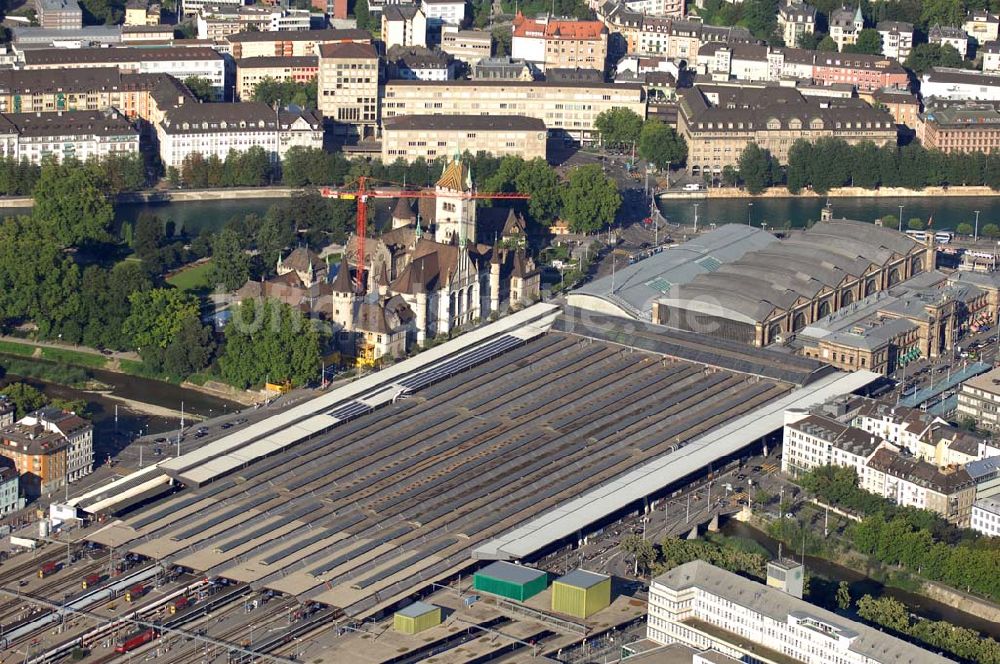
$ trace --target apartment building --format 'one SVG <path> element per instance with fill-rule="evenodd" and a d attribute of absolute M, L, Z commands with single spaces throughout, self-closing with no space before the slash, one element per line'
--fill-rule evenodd
<path fill-rule="evenodd" d="M 492 37 L 489 32 L 476 30 L 450 30 L 446 29 L 442 32 L 441 43 L 441 50 L 450 55 L 457 60 L 471 64 L 475 63 L 485 58 L 491 57 L 492 49 Z"/>
<path fill-rule="evenodd" d="M 968 13 L 962 28 L 970 38 L 974 39 L 978 45 L 982 46 L 988 42 L 997 40 L 1000 35 L 1000 18 L 986 10 L 973 10 Z"/>
<path fill-rule="evenodd" d="M 804 36 L 814 33 L 816 21 L 816 8 L 803 2 L 791 1 L 780 5 L 778 12 L 778 24 L 781 29 L 785 46 L 795 48 L 799 47 Z"/>
<path fill-rule="evenodd" d="M 893 58 L 900 61 L 905 61 L 912 50 L 914 29 L 912 23 L 885 20 L 878 23 L 876 28 L 882 38 L 882 54 L 886 57 Z"/>
<path fill-rule="evenodd" d="M 795 476 L 809 471 L 817 467 L 831 465 L 850 467 L 861 477 L 868 462 L 883 443 L 881 439 L 867 432 L 822 415 L 786 411 L 783 433 L 782 472 Z"/>
<path fill-rule="evenodd" d="M 230 46 L 232 57 L 238 60 L 255 57 L 283 57 L 316 55 L 318 47 L 327 44 L 347 43 L 370 44 L 372 40 L 372 33 L 357 29 L 323 29 L 321 30 L 305 30 L 286 32 L 243 32 L 227 36 L 225 40 Z"/>
<path fill-rule="evenodd" d="M 11 113 L 0 115 L 0 155 L 17 161 L 25 160 L 33 164 L 41 164 L 43 160 L 54 158 L 60 161 L 70 158 L 75 158 L 84 161 L 93 158 L 100 159 L 110 155 L 139 154 L 139 132 L 128 119 L 112 109 L 102 111 L 60 111 L 45 113 Z"/>
<path fill-rule="evenodd" d="M 532 20 L 518 14 L 514 19 L 511 51 L 512 57 L 522 59 L 543 71 L 547 68 L 583 68 L 604 71 L 608 55 L 608 29 L 599 21 L 573 20 L 544 17 Z"/>
<path fill-rule="evenodd" d="M 209 5 L 219 7 L 226 6 L 235 8 L 239 8 L 245 4 L 244 0 L 181 0 L 183 14 L 186 16 L 194 15 L 200 13 L 204 7 Z"/>
<path fill-rule="evenodd" d="M 262 32 L 308 31 L 311 26 L 311 15 L 308 10 L 282 9 L 270 7 L 250 6 L 233 7 L 229 6 L 204 6 L 197 16 L 198 39 L 221 40 L 230 35 L 245 31 Z"/>
<path fill-rule="evenodd" d="M 686 5 L 685 0 L 624 0 L 624 3 L 628 10 L 652 16 L 668 17 L 673 18 L 683 18 L 686 14 Z M 600 2 L 596 2 L 598 6 L 592 7 L 596 10 L 599 9 Z"/>
<path fill-rule="evenodd" d="M 652 580 L 649 592 L 647 628 L 647 638 L 658 644 L 682 644 L 700 651 L 710 649 L 741 662 L 799 662 L 807 664 L 946 664 L 950 660 L 866 625 L 828 611 L 785 592 L 721 569 L 699 559 L 678 566 Z"/>
<path fill-rule="evenodd" d="M 701 22 L 666 16 L 648 15 L 632 9 L 623 2 L 609 2 L 598 9 L 598 17 L 609 30 L 608 45 L 609 56 L 615 60 L 627 54 L 646 56 L 663 56 L 673 60 L 685 60 L 692 66 L 696 65 L 699 49 L 707 43 L 738 44 L 754 44 L 759 43 L 746 28 L 709 26 Z"/>
<path fill-rule="evenodd" d="M 456 66 L 447 53 L 439 50 L 433 50 L 421 47 L 408 47 L 394 46 L 387 51 L 386 58 L 386 80 L 395 79 L 430 81 L 445 81 L 455 78 Z"/>
<path fill-rule="evenodd" d="M 180 168 L 188 155 L 199 154 L 206 158 L 214 155 L 224 160 L 230 151 L 244 151 L 256 146 L 263 148 L 273 163 L 279 162 L 290 149 L 297 146 L 319 149 L 323 146 L 323 119 L 316 111 L 296 112 L 285 110 L 276 111 L 266 104 L 254 102 L 241 102 L 232 104 L 184 104 L 167 110 L 163 119 L 156 127 L 161 159 L 166 168 Z"/>
<path fill-rule="evenodd" d="M 113 66 L 105 68 L 28 71 L 7 69 L 0 71 L 0 113 L 26 113 L 115 109 L 131 118 L 149 119 L 152 92 L 162 84 L 172 84 L 178 90 L 182 88 L 177 80 L 162 74 L 143 74 L 123 73 Z"/>
<path fill-rule="evenodd" d="M 1000 431 L 1000 369 L 996 369 L 972 378 L 961 384 L 958 394 L 957 415 L 960 419 L 968 418 L 974 421 L 977 427 L 992 431 Z"/>
<path fill-rule="evenodd" d="M 919 124 L 920 100 L 915 94 L 904 88 L 889 88 L 878 89 L 870 94 L 872 103 L 880 105 L 886 109 L 898 124 L 913 129 L 917 128 Z"/>
<path fill-rule="evenodd" d="M 20 495 L 20 478 L 17 470 L 9 459 L 3 458 L 4 462 L 9 465 L 3 465 L 0 469 L 0 515 L 5 515 L 23 508 L 25 505 L 25 500 Z"/>
<path fill-rule="evenodd" d="M 821 99 L 804 97 L 797 89 L 762 87 L 753 88 L 704 85 L 679 91 L 678 130 L 688 144 L 687 171 L 692 174 L 720 174 L 726 166 L 736 167 L 741 153 L 750 141 L 769 151 L 779 162 L 786 163 L 789 149 L 797 139 L 813 141 L 823 136 L 834 136 L 854 145 L 865 140 L 879 145 L 896 142 L 896 126 L 891 116 L 857 99 Z"/>
<path fill-rule="evenodd" d="M 262 57 L 246 58 L 236 62 L 236 91 L 238 99 L 249 100 L 252 96 L 258 84 L 265 79 L 272 79 L 278 81 L 290 81 L 298 83 L 309 83 L 317 78 L 319 69 L 319 60 L 317 56 L 292 56 L 290 57 Z"/>
<path fill-rule="evenodd" d="M 418 46 L 427 47 L 427 21 L 423 12 L 419 7 L 412 5 L 389 5 L 381 13 L 381 37 L 386 49 L 396 46 L 409 47 Z"/>
<path fill-rule="evenodd" d="M 968 55 L 968 36 L 965 30 L 956 27 L 935 25 L 930 30 L 928 34 L 928 40 L 930 44 L 948 45 L 954 48 L 960 54 L 963 59 Z"/>
<path fill-rule="evenodd" d="M 74 414 L 56 409 L 47 408 L 30 414 L 21 420 L 0 430 L 0 455 L 12 460 L 21 478 L 21 487 L 27 499 L 47 496 L 64 488 L 67 481 L 71 482 L 91 473 L 93 463 L 93 427 L 89 422 Z"/>
<path fill-rule="evenodd" d="M 973 479 L 963 468 L 952 466 L 940 468 L 930 463 L 901 455 L 883 447 L 876 452 L 868 462 L 861 480 L 861 487 L 865 490 L 887 498 L 899 505 L 934 511 L 951 523 L 961 528 L 969 527 L 976 485 Z"/>
<path fill-rule="evenodd" d="M 466 3 L 462 0 L 420 0 L 420 8 L 426 19 L 428 25 L 431 29 L 439 32 L 444 25 L 457 26 L 462 25 L 465 20 Z"/>
<path fill-rule="evenodd" d="M 354 134 L 364 137 L 375 133 L 379 119 L 378 111 L 380 67 L 378 54 L 370 44 L 348 43 L 324 44 L 320 48 L 318 90 L 318 105 L 321 113 L 334 121 L 334 132 L 338 134 Z"/>
<path fill-rule="evenodd" d="M 897 61 L 880 56 L 860 54 L 844 54 L 746 44 L 733 44 L 709 43 L 700 48 L 697 56 L 699 72 L 710 75 L 713 80 L 721 82 L 732 80 L 742 81 L 775 82 L 792 79 L 814 82 L 822 86 L 852 85 L 862 92 L 872 92 L 886 88 L 907 88 L 909 79 L 907 72 Z"/>
<path fill-rule="evenodd" d="M 156 74 L 169 74 L 181 80 L 191 77 L 206 78 L 210 83 L 217 99 L 222 100 L 225 86 L 225 58 L 212 48 L 202 47 L 187 48 L 135 48 L 35 49 L 25 51 L 23 70 L 30 71 L 117 67 L 121 72 Z"/>
<path fill-rule="evenodd" d="M 36 16 L 39 26 L 46 29 L 65 30 L 77 30 L 83 27 L 82 9 L 76 0 L 35 0 L 34 5 Z"/>
<path fill-rule="evenodd" d="M 1000 500 L 993 498 L 980 498 L 973 503 L 971 511 L 970 524 L 971 529 L 984 535 L 991 537 L 996 537 L 1000 536 Z"/>
<path fill-rule="evenodd" d="M 983 152 L 989 153 L 1000 150 L 1000 113 L 995 104 L 980 102 L 970 102 L 965 104 L 941 108 L 930 108 L 918 118 L 917 134 L 924 146 L 930 149 L 935 149 L 946 153 Z"/>
<path fill-rule="evenodd" d="M 442 156 L 469 153 L 473 154 L 486 153 L 499 157 L 510 155 L 522 157 L 527 160 L 546 157 L 547 133 L 545 123 L 536 118 L 506 115 L 410 115 L 384 119 L 382 130 L 382 161 L 388 163 L 401 159 L 409 163 L 421 157 L 430 161 Z"/>
<path fill-rule="evenodd" d="M 542 120 L 552 135 L 588 142 L 595 137 L 594 120 L 600 113 L 611 108 L 628 108 L 644 118 L 646 114 L 645 95 L 641 86 L 632 84 L 556 83 L 545 81 L 523 82 L 519 81 L 460 80 L 444 82 L 390 81 L 384 85 L 382 118 L 410 115 L 518 115 Z"/>
<path fill-rule="evenodd" d="M 993 74 L 1000 73 L 1000 42 L 996 41 L 991 41 L 983 44 L 978 50 L 982 57 L 982 69 L 983 73 L 991 73 Z"/>
<path fill-rule="evenodd" d="M 158 3 L 148 3 L 143 0 L 130 0 L 126 3 L 123 27 L 155 26 L 160 24 L 161 5 Z"/>
<path fill-rule="evenodd" d="M 855 44 L 859 34 L 864 28 L 864 20 L 859 3 L 855 10 L 843 7 L 830 13 L 828 23 L 829 35 L 837 45 L 839 51 L 843 52 L 845 46 Z"/>
<path fill-rule="evenodd" d="M 471 71 L 472 80 L 483 81 L 487 80 L 496 81 L 521 81 L 530 82 L 535 78 L 528 64 L 523 60 L 513 60 L 510 56 L 485 58 L 472 64 Z"/>

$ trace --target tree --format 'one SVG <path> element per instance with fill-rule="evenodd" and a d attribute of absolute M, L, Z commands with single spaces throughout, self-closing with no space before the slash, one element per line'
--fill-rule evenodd
<path fill-rule="evenodd" d="M 357 22 L 357 26 L 359 29 L 371 31 L 374 26 L 371 17 L 368 2 L 368 0 L 356 0 L 355 2 L 353 11 Z"/>
<path fill-rule="evenodd" d="M 124 2 L 121 0 L 81 0 L 80 4 L 83 14 L 84 25 L 113 25 L 121 23 L 124 16 Z"/>
<path fill-rule="evenodd" d="M 208 366 L 215 348 L 215 344 L 211 329 L 203 324 L 195 317 L 189 317 L 184 319 L 178 332 L 163 351 L 160 369 L 169 376 L 180 378 L 186 377 Z"/>
<path fill-rule="evenodd" d="M 131 342 L 131 346 L 142 353 L 147 349 L 165 349 L 180 331 L 187 319 L 198 319 L 200 310 L 198 299 L 179 290 L 159 288 L 145 291 L 134 292 L 130 297 L 130 313 L 123 326 L 124 332 Z"/>
<path fill-rule="evenodd" d="M 850 609 L 852 601 L 849 584 L 842 580 L 838 585 L 836 593 L 836 601 L 838 606 L 842 611 L 846 611 Z"/>
<path fill-rule="evenodd" d="M 664 170 L 668 168 L 670 164 L 681 164 L 687 158 L 687 146 L 683 138 L 672 128 L 663 123 L 656 120 L 650 120 L 645 122 L 640 133 L 639 142 L 639 152 L 642 158 L 653 164 L 657 169 Z"/>
<path fill-rule="evenodd" d="M 874 29 L 863 29 L 858 35 L 856 43 L 852 45 L 845 46 L 845 52 L 878 55 L 882 55 L 882 39 L 880 33 Z"/>
<path fill-rule="evenodd" d="M 960 222 L 956 227 L 956 233 L 960 235 L 973 235 L 974 231 L 974 228 L 972 224 L 965 222 Z"/>
<path fill-rule="evenodd" d="M 838 51 L 838 47 L 836 41 L 828 35 L 821 40 L 820 40 L 816 47 L 816 50 L 822 52 L 834 52 Z"/>
<path fill-rule="evenodd" d="M 285 80 L 278 80 L 267 76 L 257 84 L 252 95 L 252 101 L 264 103 L 271 107 L 295 105 L 310 110 L 317 108 L 317 79 L 304 83 Z"/>
<path fill-rule="evenodd" d="M 60 163 L 47 162 L 42 168 L 34 193 L 35 204 L 32 213 L 33 218 L 42 224 L 50 236 L 62 247 L 74 246 L 93 241 L 105 240 L 115 212 L 98 185 L 98 181 L 92 173 L 80 167 L 79 162 L 69 160 Z"/>
<path fill-rule="evenodd" d="M 637 569 L 640 575 L 645 575 L 650 573 L 657 558 L 657 552 L 651 541 L 642 538 L 635 535 L 630 535 L 622 540 L 621 545 L 623 551 L 635 560 Z"/>
<path fill-rule="evenodd" d="M 158 272 L 161 267 L 159 251 L 164 238 L 163 223 L 159 217 L 144 211 L 136 219 L 132 246 L 136 256 L 146 262 L 151 264 L 151 272 Z"/>
<path fill-rule="evenodd" d="M 739 180 L 739 173 L 737 169 L 731 165 L 727 165 L 723 167 L 722 174 L 722 180 L 725 185 L 732 187 L 738 186 Z"/>
<path fill-rule="evenodd" d="M 491 34 L 494 47 L 494 52 L 497 57 L 504 57 L 510 55 L 512 48 L 512 33 L 510 28 L 506 27 L 494 27 Z"/>
<path fill-rule="evenodd" d="M 544 158 L 536 158 L 525 163 L 515 177 L 515 186 L 517 191 L 532 196 L 528 201 L 528 212 L 532 219 L 541 224 L 546 226 L 559 217 L 562 205 L 562 188 L 557 174 Z"/>
<path fill-rule="evenodd" d="M 817 50 L 818 45 L 820 42 L 826 35 L 820 32 L 814 32 L 812 33 L 807 33 L 800 36 L 798 40 L 798 47 L 807 50 Z"/>
<path fill-rule="evenodd" d="M 184 79 L 184 83 L 197 100 L 204 102 L 211 102 L 216 100 L 216 92 L 214 87 L 211 82 L 207 78 L 196 76 L 190 76 Z"/>
<path fill-rule="evenodd" d="M 925 226 L 925 222 L 919 218 L 910 218 L 907 223 L 907 227 L 911 230 L 924 230 Z"/>
<path fill-rule="evenodd" d="M 14 382 L 3 388 L 0 392 L 15 403 L 16 411 L 16 419 L 22 418 L 29 413 L 43 407 L 46 403 L 46 398 L 40 391 L 28 384 L 21 382 Z"/>
<path fill-rule="evenodd" d="M 568 219 L 570 227 L 575 233 L 589 233 L 597 231 L 605 225 L 613 222 L 621 203 L 621 197 L 614 182 L 605 176 L 600 166 L 592 163 L 574 169 L 570 172 L 567 185 L 563 190 L 563 215 Z"/>
<path fill-rule="evenodd" d="M 302 385 L 316 377 L 320 367 L 320 338 L 314 326 L 296 310 L 276 300 L 268 299 L 263 301 L 247 300 L 234 309 L 232 318 L 225 328 L 225 346 L 218 363 L 223 377 L 230 384 L 243 388 L 262 384 L 266 381 L 278 383 L 288 380 L 297 385 Z"/>
<path fill-rule="evenodd" d="M 923 0 L 920 20 L 923 25 L 928 27 L 937 24 L 948 26 L 962 25 L 965 15 L 965 10 L 961 0 Z"/>
<path fill-rule="evenodd" d="M 918 75 L 928 71 L 933 67 L 950 67 L 954 68 L 963 66 L 963 59 L 956 49 L 949 44 L 937 44 L 924 43 L 913 46 L 905 62 L 906 67 L 912 70 Z"/>
<path fill-rule="evenodd" d="M 249 259 L 239 235 L 231 228 L 225 228 L 216 235 L 212 244 L 212 263 L 211 282 L 222 287 L 225 291 L 233 291 L 246 283 L 250 276 Z"/>
<path fill-rule="evenodd" d="M 993 223 L 989 223 L 981 228 L 981 234 L 986 237 L 993 238 L 1000 237 L 1000 226 Z"/>
<path fill-rule="evenodd" d="M 630 109 L 621 107 L 614 107 L 600 113 L 594 120 L 594 127 L 598 130 L 602 144 L 615 147 L 629 146 L 638 141 L 643 124 L 642 118 L 636 113 Z"/>
<path fill-rule="evenodd" d="M 750 142 L 741 154 L 738 162 L 740 176 L 750 194 L 758 194 L 762 192 L 773 183 L 773 169 L 772 158 L 769 152 L 761 148 L 755 143 Z"/>

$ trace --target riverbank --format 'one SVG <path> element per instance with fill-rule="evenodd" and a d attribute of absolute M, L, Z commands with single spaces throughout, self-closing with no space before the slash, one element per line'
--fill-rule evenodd
<path fill-rule="evenodd" d="M 951 197 L 955 198 L 970 197 L 1000 197 L 1000 191 L 983 186 L 928 187 L 921 190 L 917 190 L 895 187 L 885 187 L 873 190 L 857 187 L 834 188 L 822 195 L 810 190 L 804 190 L 797 194 L 793 194 L 784 187 L 772 187 L 757 195 L 749 194 L 745 189 L 730 187 L 712 188 L 698 192 L 670 191 L 658 194 L 659 200 L 688 200 L 695 202 L 701 199 L 763 199 L 786 198 L 820 199 L 835 198 L 932 198 Z"/>
<path fill-rule="evenodd" d="M 271 199 L 289 198 L 305 190 L 300 188 L 288 187 L 250 187 L 246 188 L 228 188 L 191 190 L 183 189 L 160 190 L 156 189 L 122 193 L 116 199 L 117 204 L 157 204 L 183 202 Z M 33 197 L 0 197 L 0 209 L 31 208 L 34 202 Z"/>

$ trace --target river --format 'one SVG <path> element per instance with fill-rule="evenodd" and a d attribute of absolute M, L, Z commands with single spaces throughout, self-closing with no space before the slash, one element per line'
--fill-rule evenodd
<path fill-rule="evenodd" d="M 839 581 L 849 582 L 852 597 L 856 600 L 867 593 L 876 597 L 884 595 L 892 597 L 906 605 L 915 615 L 934 620 L 944 620 L 956 625 L 972 629 L 1000 640 L 1000 625 L 980 617 L 958 610 L 953 607 L 915 593 L 884 585 L 855 570 L 838 565 L 824 559 L 806 556 L 805 564 L 812 577 L 811 587 L 814 591 L 809 600 L 831 608 Z M 759 530 L 734 519 L 730 519 L 723 524 L 721 531 L 724 535 L 752 540 L 764 547 L 773 556 L 777 556 L 778 542 Z"/>
<path fill-rule="evenodd" d="M 114 456 L 133 438 L 141 434 L 160 433 L 175 430 L 179 423 L 179 418 L 148 415 L 132 409 L 120 401 L 103 395 L 34 378 L 24 378 L 7 373 L 0 381 L 0 386 L 19 381 L 28 383 L 41 390 L 49 397 L 70 400 L 82 400 L 88 403 L 87 417 L 93 421 L 95 428 L 94 437 L 95 461 L 103 461 L 109 454 Z M 87 369 L 97 381 L 109 386 L 112 395 L 180 411 L 182 401 L 185 413 L 205 417 L 210 417 L 242 408 L 242 405 L 169 383 L 101 370 Z M 0 366 L 4 357 L 0 356 Z"/>
<path fill-rule="evenodd" d="M 748 212 L 753 225 L 759 227 L 765 222 L 769 228 L 780 228 L 791 222 L 791 227 L 802 227 L 809 221 L 817 221 L 826 199 L 811 197 L 792 197 L 788 198 L 718 198 L 662 199 L 658 201 L 659 210 L 672 222 L 688 225 L 693 225 L 696 203 L 699 224 L 747 223 Z M 889 215 L 898 216 L 902 204 L 904 221 L 917 217 L 925 221 L 933 216 L 933 228 L 941 230 L 953 230 L 961 222 L 974 223 L 976 210 L 980 210 L 980 228 L 989 223 L 1000 225 L 1000 197 L 947 197 L 871 198 L 830 198 L 835 217 L 869 221 Z"/>

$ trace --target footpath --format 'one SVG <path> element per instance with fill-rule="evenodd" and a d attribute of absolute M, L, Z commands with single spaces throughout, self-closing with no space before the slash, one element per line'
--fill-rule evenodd
<path fill-rule="evenodd" d="M 857 187 L 847 187 L 835 188 L 824 194 L 819 194 L 810 190 L 803 190 L 796 194 L 791 194 L 786 187 L 772 187 L 757 195 L 749 194 L 745 189 L 736 187 L 722 187 L 705 189 L 697 191 L 669 190 L 656 194 L 661 199 L 715 199 L 738 198 L 869 198 L 984 197 L 993 197 L 1000 196 L 1000 192 L 985 186 L 953 186 L 949 187 L 928 187 L 921 190 L 917 190 L 895 187 L 885 187 L 873 190 Z"/>

